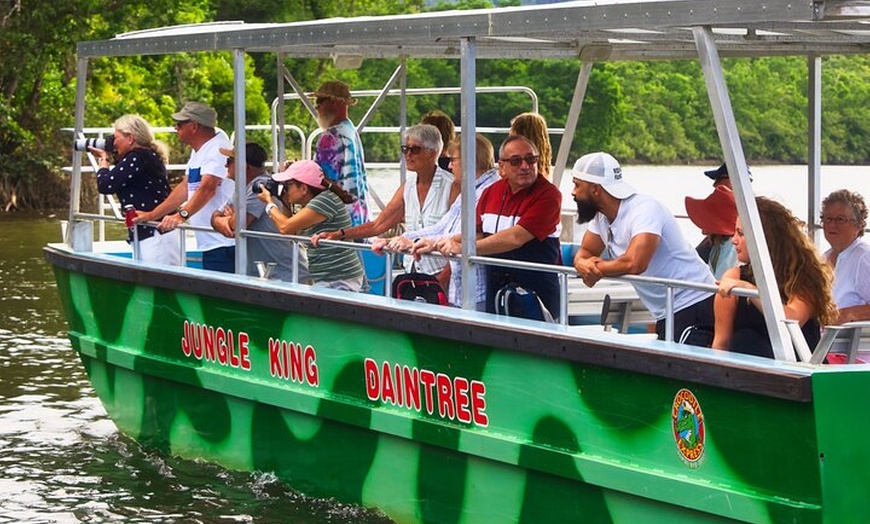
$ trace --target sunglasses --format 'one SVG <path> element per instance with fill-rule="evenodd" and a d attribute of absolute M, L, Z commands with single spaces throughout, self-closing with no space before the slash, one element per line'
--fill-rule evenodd
<path fill-rule="evenodd" d="M 183 120 L 185 121 L 180 121 L 176 122 L 174 127 L 177 129 L 181 128 L 182 127 L 187 124 L 192 123 L 192 120 Z"/>
<path fill-rule="evenodd" d="M 225 166 L 228 167 L 234 163 L 234 158 L 232 157 L 228 157 L 228 158 L 226 161 Z"/>
<path fill-rule="evenodd" d="M 406 156 L 410 152 L 413 156 L 418 154 L 426 148 L 417 145 L 413 146 L 409 146 L 403 145 L 401 148 L 401 153 Z"/>
<path fill-rule="evenodd" d="M 521 166 L 523 162 L 527 163 L 531 167 L 537 166 L 538 161 L 540 157 L 537 155 L 530 155 L 523 156 L 514 156 L 499 160 L 508 163 L 513 167 L 517 167 Z"/>

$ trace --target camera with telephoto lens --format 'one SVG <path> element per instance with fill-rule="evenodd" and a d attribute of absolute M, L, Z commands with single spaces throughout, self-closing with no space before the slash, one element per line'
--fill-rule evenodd
<path fill-rule="evenodd" d="M 108 153 L 113 152 L 114 148 L 114 136 L 111 135 L 104 138 L 84 138 L 75 140 L 74 145 L 74 149 L 77 151 L 87 151 L 88 147 L 91 147 L 102 150 Z"/>
<path fill-rule="evenodd" d="M 261 182 L 255 183 L 252 187 L 252 191 L 257 194 L 262 193 L 263 186 L 271 195 L 278 195 L 278 191 L 280 184 L 272 179 L 268 179 Z"/>

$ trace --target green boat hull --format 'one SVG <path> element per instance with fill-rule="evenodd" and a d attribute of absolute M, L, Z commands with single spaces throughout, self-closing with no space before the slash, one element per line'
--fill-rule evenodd
<path fill-rule="evenodd" d="M 870 458 L 860 438 L 870 430 L 862 411 L 870 385 L 870 373 L 861 366 L 812 367 L 729 357 L 709 351 L 610 335 L 595 337 L 526 322 L 507 323 L 494 317 L 367 296 L 354 296 L 293 286 L 279 288 L 240 277 L 215 277 L 205 272 L 159 271 L 109 257 L 48 248 L 75 350 L 79 352 L 95 390 L 120 431 L 147 445 L 181 457 L 209 460 L 233 469 L 272 472 L 299 491 L 380 509 L 398 522 L 476 523 L 535 522 L 861 522 L 870 520 L 865 488 L 870 485 Z"/>

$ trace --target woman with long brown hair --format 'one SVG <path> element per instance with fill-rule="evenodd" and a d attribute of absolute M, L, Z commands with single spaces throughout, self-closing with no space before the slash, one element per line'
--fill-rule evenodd
<path fill-rule="evenodd" d="M 830 268 L 817 253 L 805 231 L 805 224 L 797 218 L 782 204 L 763 197 L 757 197 L 756 201 L 773 268 L 786 318 L 798 322 L 809 346 L 813 347 L 819 342 L 821 326 L 835 321 L 837 312 L 832 299 L 832 273 Z M 730 291 L 735 288 L 757 289 L 742 228 L 739 217 L 732 241 L 736 247 L 738 261 L 744 263 L 726 271 L 719 284 L 719 292 L 714 301 L 715 333 L 712 347 L 761 356 L 774 357 L 759 298 L 734 297 Z"/>

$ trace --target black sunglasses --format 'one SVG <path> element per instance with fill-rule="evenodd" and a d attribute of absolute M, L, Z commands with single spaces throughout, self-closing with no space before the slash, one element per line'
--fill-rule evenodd
<path fill-rule="evenodd" d="M 509 163 L 512 167 L 517 167 L 521 166 L 524 161 L 531 167 L 537 166 L 539 155 L 530 155 L 532 154 L 524 156 L 514 156 L 507 158 L 501 159 L 499 160 Z"/>
<path fill-rule="evenodd" d="M 403 145 L 402 147 L 401 145 L 401 150 L 402 154 L 406 155 L 410 152 L 412 155 L 416 155 L 420 153 L 424 148 L 421 146 L 409 146 Z"/>

